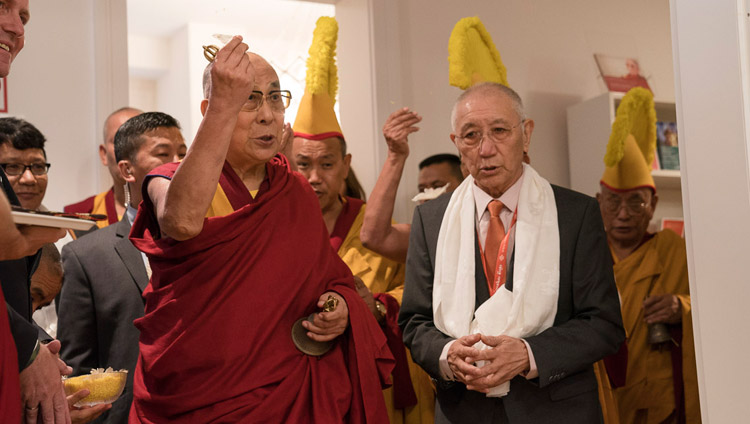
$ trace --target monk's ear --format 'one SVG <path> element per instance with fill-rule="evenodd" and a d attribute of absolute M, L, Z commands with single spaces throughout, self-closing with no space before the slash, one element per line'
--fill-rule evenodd
<path fill-rule="evenodd" d="M 207 109 L 208 104 L 208 100 L 206 99 L 205 99 L 201 101 L 200 107 L 202 116 L 205 116 L 205 113 Z"/>
<path fill-rule="evenodd" d="M 129 160 L 125 159 L 118 162 L 118 168 L 122 177 L 126 182 L 131 183 L 135 183 L 135 176 L 133 172 L 133 168 Z"/>
<path fill-rule="evenodd" d="M 343 160 L 345 172 L 344 173 L 344 177 L 348 176 L 350 168 L 351 162 L 351 157 L 352 157 L 350 153 L 349 153 L 344 156 Z"/>

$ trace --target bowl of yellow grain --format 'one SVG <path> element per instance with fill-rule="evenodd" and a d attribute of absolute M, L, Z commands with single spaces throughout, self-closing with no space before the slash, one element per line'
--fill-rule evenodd
<path fill-rule="evenodd" d="M 69 396 L 83 389 L 88 389 L 91 393 L 73 406 L 77 407 L 90 406 L 115 402 L 123 392 L 127 378 L 127 370 L 123 370 L 115 371 L 110 368 L 105 369 L 99 368 L 97 369 L 92 369 L 90 374 L 67 378 L 63 378 L 63 383 L 66 395 Z"/>

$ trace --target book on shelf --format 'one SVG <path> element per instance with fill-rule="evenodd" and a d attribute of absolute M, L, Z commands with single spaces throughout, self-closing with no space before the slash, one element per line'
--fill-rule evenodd
<path fill-rule="evenodd" d="M 684 238 L 684 218 L 668 218 L 666 217 L 661 219 L 660 230 L 669 229 L 673 231 L 679 235 Z"/>
<path fill-rule="evenodd" d="M 680 170 L 678 140 L 677 125 L 673 122 L 656 122 L 657 138 L 657 149 L 660 168 L 666 170 Z"/>

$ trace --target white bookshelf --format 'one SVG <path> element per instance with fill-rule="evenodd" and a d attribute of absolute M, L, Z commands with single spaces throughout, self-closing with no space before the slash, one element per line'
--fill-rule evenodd
<path fill-rule="evenodd" d="M 571 189 L 593 196 L 599 191 L 599 183 L 605 167 L 603 160 L 616 110 L 623 96 L 623 93 L 606 93 L 574 105 L 567 109 L 568 139 Z M 662 217 L 683 217 L 681 191 L 681 181 L 680 170 L 656 170 L 652 172 L 659 197 L 653 224 L 659 223 Z M 676 122 L 676 111 L 674 102 L 655 99 L 655 107 L 658 121 Z"/>

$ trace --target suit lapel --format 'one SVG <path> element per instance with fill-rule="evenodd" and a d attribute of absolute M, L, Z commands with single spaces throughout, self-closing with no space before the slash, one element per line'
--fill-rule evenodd
<path fill-rule="evenodd" d="M 140 293 L 143 293 L 149 281 L 141 252 L 135 248 L 128 238 L 131 226 L 126 216 L 116 224 L 116 231 L 117 239 L 114 245 L 115 250 L 130 274 Z"/>

